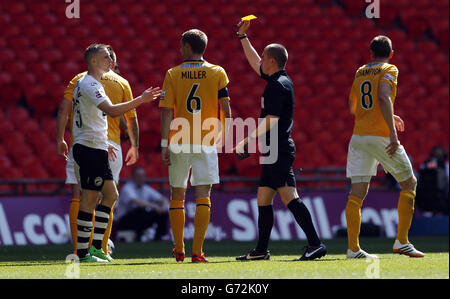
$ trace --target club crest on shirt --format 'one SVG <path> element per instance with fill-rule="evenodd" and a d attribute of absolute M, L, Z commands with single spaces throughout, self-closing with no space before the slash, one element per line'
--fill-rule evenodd
<path fill-rule="evenodd" d="M 96 186 L 101 186 L 102 182 L 103 184 L 103 179 L 100 177 L 96 177 L 94 180 L 95 187 Z"/>

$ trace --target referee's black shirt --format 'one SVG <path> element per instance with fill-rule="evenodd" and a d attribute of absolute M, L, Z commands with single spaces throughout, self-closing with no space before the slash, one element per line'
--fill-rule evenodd
<path fill-rule="evenodd" d="M 281 70 L 270 76 L 262 72 L 262 68 L 260 66 L 260 72 L 261 76 L 267 83 L 261 100 L 262 102 L 262 108 L 260 118 L 264 118 L 268 115 L 278 116 L 279 120 L 277 125 L 271 129 L 278 129 L 278 153 L 287 154 L 295 155 L 295 145 L 291 135 L 293 124 L 294 102 L 294 89 L 292 80 L 288 76 L 285 70 Z M 270 135 L 268 131 L 266 134 L 266 145 L 270 145 Z"/>

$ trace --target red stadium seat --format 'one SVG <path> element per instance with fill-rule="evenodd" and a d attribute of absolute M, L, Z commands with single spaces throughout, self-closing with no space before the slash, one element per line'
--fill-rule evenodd
<path fill-rule="evenodd" d="M 5 62 L 13 60 L 16 56 L 14 51 L 9 49 L 0 49 L 0 62 Z"/>
<path fill-rule="evenodd" d="M 288 72 L 294 82 L 296 90 L 296 105 L 294 121 L 294 138 L 305 155 L 297 158 L 296 167 L 345 166 L 346 147 L 352 128 L 352 118 L 348 116 L 347 99 L 356 68 L 370 61 L 369 42 L 375 35 L 386 34 L 392 39 L 395 53 L 392 61 L 400 70 L 396 109 L 404 118 L 409 128 L 405 135 L 409 145 L 407 151 L 417 159 L 422 159 L 423 132 L 411 133 L 427 126 L 426 143 L 438 143 L 438 138 L 448 138 L 448 119 L 448 27 L 448 0 L 427 1 L 417 0 L 412 6 L 409 0 L 386 1 L 381 3 L 381 19 L 368 20 L 363 13 L 368 4 L 363 1 L 343 0 L 339 1 L 281 0 L 275 4 L 268 0 L 252 3 L 245 0 L 233 0 L 225 6 L 221 0 L 204 1 L 196 0 L 158 2 L 145 0 L 139 2 L 100 0 L 99 3 L 82 2 L 81 19 L 68 19 L 65 15 L 67 4 L 62 1 L 4 1 L 0 14 L 0 68 L 5 71 L 0 75 L 0 116 L 7 120 L 0 123 L 0 155 L 10 157 L 11 148 L 3 146 L 10 133 L 16 133 L 23 137 L 12 135 L 13 140 L 24 143 L 32 152 L 39 151 L 42 143 L 51 143 L 55 136 L 55 112 L 61 100 L 63 88 L 74 75 L 86 69 L 83 54 L 84 49 L 93 42 L 104 42 L 112 45 L 117 53 L 120 69 L 124 77 L 128 79 L 136 96 L 149 86 L 161 86 L 167 69 L 180 63 L 182 59 L 179 52 L 181 34 L 192 27 L 197 27 L 207 33 L 209 40 L 205 60 L 224 67 L 230 80 L 229 87 L 233 114 L 238 117 L 255 117 L 259 115 L 260 99 L 265 83 L 257 77 L 248 65 L 239 42 L 233 33 L 232 27 L 238 20 L 238 16 L 252 13 L 258 16 L 257 22 L 250 30 L 253 45 L 260 54 L 267 43 L 278 42 L 284 44 L 289 52 Z M 154 105 L 137 109 L 142 135 L 141 162 L 154 177 L 167 175 L 167 168 L 160 163 L 159 151 L 159 110 Z M 33 176 L 64 177 L 64 164 L 51 146 L 51 151 L 36 158 L 49 159 L 55 166 L 45 164 L 45 170 L 38 166 Z M 257 175 L 257 167 L 236 162 L 234 156 L 222 164 L 228 170 L 235 163 L 245 175 Z M 33 114 L 20 117 L 25 112 L 4 107 L 15 107 L 23 96 Z M 317 150 L 324 141 L 331 145 L 323 152 Z M 31 175 L 11 169 L 11 176 Z M 438 123 L 446 135 L 436 134 Z M 419 102 L 424 111 L 416 112 Z M 124 170 L 124 174 L 129 176 L 130 170 Z"/>
<path fill-rule="evenodd" d="M 360 16 L 363 14 L 366 4 L 365 2 L 359 1 L 346 0 L 344 1 L 343 1 L 346 8 L 346 11 L 351 15 L 356 16 Z"/>
<path fill-rule="evenodd" d="M 15 125 L 15 127 L 19 130 L 23 128 L 24 123 L 30 120 L 30 115 L 28 110 L 22 107 L 16 106 L 14 107 L 10 107 L 7 111 L 8 117 L 11 123 Z"/>
<path fill-rule="evenodd" d="M 34 15 L 40 15 L 45 13 L 49 13 L 51 10 L 51 3 L 41 2 L 33 2 L 28 5 L 28 9 L 27 10 L 31 12 Z"/>
<path fill-rule="evenodd" d="M 11 84 L 12 82 L 12 76 L 6 73 L 2 73 L 4 74 L 0 74 L 0 86 L 5 86 L 3 85 Z M 24 64 L 20 63 L 19 63 L 19 66 L 21 69 Z M 4 64 L 7 65 L 8 65 L 8 63 Z"/>
<path fill-rule="evenodd" d="M 32 41 L 33 45 L 35 45 L 35 48 L 41 51 L 44 51 L 53 47 L 54 47 L 54 37 L 42 37 L 42 36 L 38 38 L 34 38 Z"/>
<path fill-rule="evenodd" d="M 24 176 L 21 170 L 17 168 L 4 168 L 0 167 L 0 178 L 2 179 L 9 180 L 20 179 L 24 178 Z"/>
<path fill-rule="evenodd" d="M 32 48 L 28 49 L 18 49 L 16 50 L 17 56 L 20 60 L 26 62 L 26 63 L 30 63 L 38 60 L 39 58 L 39 52 L 34 49 L 30 49 Z"/>
<path fill-rule="evenodd" d="M 49 63 L 45 61 L 37 61 L 39 62 L 34 62 L 27 65 L 30 72 L 37 74 L 42 73 L 46 73 L 50 71 L 51 69 L 51 67 Z"/>
<path fill-rule="evenodd" d="M 19 50 L 26 48 L 27 48 L 30 46 L 30 42 L 28 38 L 21 36 L 17 36 L 15 37 L 10 39 L 9 42 L 10 47 L 16 51 Z"/>
<path fill-rule="evenodd" d="M 11 17 L 8 13 L 2 12 L 0 12 L 0 26 L 2 26 L 2 28 L 6 28 L 6 26 L 9 26 L 11 22 Z"/>
<path fill-rule="evenodd" d="M 112 2 L 107 5 L 105 5 L 102 9 L 107 17 L 108 18 L 114 18 L 122 13 L 122 10 L 119 4 L 117 3 Z"/>
<path fill-rule="evenodd" d="M 10 2 L 6 7 L 8 12 L 13 15 L 17 15 L 25 13 L 26 9 L 26 4 L 22 2 Z"/>
<path fill-rule="evenodd" d="M 89 15 L 84 17 L 83 20 L 90 28 L 94 28 L 101 27 L 104 25 L 104 20 L 102 16 L 98 14 L 89 14 Z M 83 9 L 84 11 L 84 8 Z"/>
<path fill-rule="evenodd" d="M 449 30 L 447 26 L 447 29 L 440 31 L 437 36 L 439 42 L 439 46 L 440 46 L 442 50 L 444 50 L 448 52 L 449 48 Z"/>
<path fill-rule="evenodd" d="M 388 27 L 392 26 L 395 20 L 398 15 L 397 11 L 391 8 L 389 9 L 383 9 L 383 6 L 382 9 L 382 17 L 376 19 L 377 24 L 380 26 L 385 28 Z"/>

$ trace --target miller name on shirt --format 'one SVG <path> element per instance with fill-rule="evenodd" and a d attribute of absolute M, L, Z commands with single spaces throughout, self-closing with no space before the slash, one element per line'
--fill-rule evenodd
<path fill-rule="evenodd" d="M 183 71 L 182 74 L 182 79 L 206 79 L 206 71 L 202 71 L 200 70 L 198 71 Z"/>

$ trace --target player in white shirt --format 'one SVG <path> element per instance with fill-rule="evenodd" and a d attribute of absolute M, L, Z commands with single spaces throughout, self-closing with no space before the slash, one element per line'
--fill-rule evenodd
<path fill-rule="evenodd" d="M 91 148 L 102 149 L 107 151 L 109 146 L 107 136 L 108 123 L 107 122 L 106 113 L 96 107 L 106 100 L 111 106 L 112 104 L 105 92 L 102 84 L 89 74 L 85 74 L 77 83 L 74 90 L 73 113 L 74 113 L 73 122 L 73 126 L 74 144 L 81 144 Z"/>
<path fill-rule="evenodd" d="M 100 82 L 101 75 L 110 70 L 112 62 L 107 46 L 102 44 L 94 44 L 85 49 L 84 58 L 88 65 L 88 73 L 79 80 L 74 90 L 73 103 L 73 135 L 74 139 L 73 152 L 75 163 L 75 171 L 78 182 L 83 192 L 77 220 L 78 232 L 77 254 L 82 262 L 92 262 L 113 261 L 102 249 L 102 241 L 106 228 L 111 210 L 118 197 L 118 192 L 112 174 L 108 159 L 108 155 L 115 157 L 114 147 L 108 144 L 107 135 L 108 125 L 106 115 L 113 117 L 119 116 L 130 110 L 135 108 L 144 103 L 152 102 L 157 99 L 161 92 L 159 88 L 149 88 L 140 96 L 128 102 L 113 105 L 107 96 Z M 88 248 L 92 227 L 94 230 L 92 246 Z M 96 207 L 100 191 L 103 195 L 102 203 Z M 92 224 L 92 215 L 95 208 L 95 225 Z"/>
<path fill-rule="evenodd" d="M 76 75 L 68 84 L 64 92 L 64 97 L 58 110 L 57 123 L 57 148 L 58 154 L 66 160 L 66 184 L 71 185 L 72 189 L 72 198 L 69 205 L 69 211 L 70 227 L 74 252 L 76 251 L 77 241 L 77 218 L 81 199 L 80 194 L 81 194 L 75 174 L 74 160 L 72 150 L 73 138 L 71 138 L 70 149 L 64 139 L 64 133 L 67 125 L 67 121 L 70 120 L 70 130 L 72 135 L 73 120 L 72 110 L 73 102 L 73 95 L 76 83 L 88 72 L 86 71 Z M 110 159 L 110 166 L 115 183 L 119 185 L 120 174 L 123 164 L 122 149 L 120 145 L 120 130 L 123 121 L 130 139 L 131 145 L 125 156 L 125 161 L 127 166 L 132 165 L 136 163 L 139 155 L 138 151 L 139 139 L 139 128 L 136 111 L 134 109 L 117 118 L 113 118 L 107 117 L 108 123 L 108 142 L 119 150 L 115 151 L 117 157 L 114 161 Z M 117 63 L 117 57 L 112 47 L 108 46 L 110 56 L 113 61 L 112 69 L 108 72 L 102 75 L 100 82 L 103 86 L 107 95 L 113 104 L 121 103 L 133 99 L 131 87 L 126 79 L 120 76 L 119 66 Z M 111 234 L 113 215 L 113 210 L 112 210 L 102 245 L 103 250 L 109 254 L 108 249 L 108 240 Z"/>

